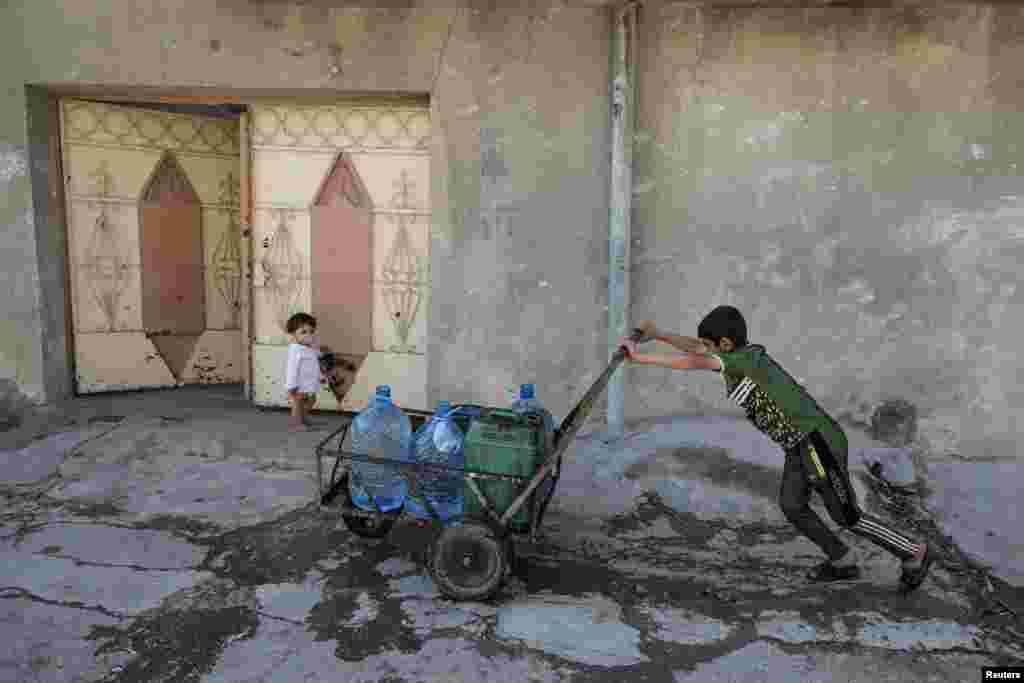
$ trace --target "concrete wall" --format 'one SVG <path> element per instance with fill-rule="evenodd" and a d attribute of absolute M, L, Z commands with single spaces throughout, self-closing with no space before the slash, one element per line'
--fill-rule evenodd
<path fill-rule="evenodd" d="M 716 304 L 734 304 L 746 314 L 753 340 L 762 343 L 835 414 L 862 423 L 881 398 L 903 398 L 918 407 L 921 438 L 937 453 L 979 458 L 1017 456 L 1016 416 L 1024 409 L 1024 363 L 1018 353 L 1023 295 L 1017 268 L 1024 251 L 1024 75 L 1024 10 L 1018 6 L 935 3 L 884 8 L 707 8 L 649 2 L 643 15 L 635 192 L 633 320 L 646 317 L 693 335 L 700 317 Z M 676 410 L 728 411 L 717 376 L 679 377 L 658 370 L 634 369 L 629 406 L 634 417 Z"/>
<path fill-rule="evenodd" d="M 0 308 L 0 378 L 12 378 L 32 399 L 56 398 L 67 391 L 58 378 L 68 376 L 61 330 L 64 302 L 59 257 L 63 236 L 38 210 L 51 210 L 45 185 L 54 178 L 40 166 L 34 198 L 28 158 L 45 165 L 48 102 L 27 84 L 94 87 L 85 94 L 133 94 L 145 102 L 147 92 L 329 98 L 351 93 L 430 93 L 435 127 L 433 273 L 429 378 L 433 398 L 494 402 L 505 385 L 530 380 L 561 415 L 604 359 L 607 216 L 608 13 L 597 3 L 531 3 L 529 11 L 510 11 L 505 3 L 466 0 L 389 2 L 219 0 L 215 3 L 112 0 L 92 3 L 16 0 L 0 11 L 0 88 L 5 100 L 0 112 L 0 265 L 5 287 Z"/>
<path fill-rule="evenodd" d="M 1018 166 L 1024 165 L 1024 125 L 1020 97 L 1024 10 L 1012 6 L 939 3 L 882 8 L 728 8 L 647 1 L 639 33 L 640 112 L 635 151 L 633 320 L 649 316 L 689 334 L 713 304 L 734 303 L 747 314 L 755 340 L 766 344 L 835 414 L 863 423 L 881 398 L 904 398 L 919 408 L 921 437 L 936 451 L 975 457 L 1016 455 L 1015 415 L 1022 405 L 1015 340 L 1022 296 L 1016 272 L 1024 207 Z M 606 355 L 609 15 L 599 2 L 538 2 L 523 10 L 485 0 L 383 2 L 268 1 L 60 3 L 23 0 L 5 5 L 0 23 L 0 227 L 0 267 L 6 288 L 0 304 L 0 373 L 35 400 L 61 393 L 60 291 L 53 259 L 62 241 L 38 215 L 45 205 L 41 152 L 48 131 L 28 126 L 30 112 L 44 118 L 46 106 L 25 84 L 98 84 L 245 95 L 330 96 L 356 92 L 430 93 L 436 130 L 432 303 L 428 377 L 432 399 L 498 401 L 504 386 L 533 379 L 543 400 L 561 417 L 600 369 Z M 633 368 L 627 408 L 631 418 L 688 411 L 730 412 L 717 377 Z"/>
<path fill-rule="evenodd" d="M 494 9 L 464 14 L 452 35 L 436 94 L 442 110 L 440 125 L 446 142 L 439 160 L 447 170 L 450 238 L 433 241 L 434 285 L 428 382 L 452 400 L 504 401 L 503 388 L 526 381 L 536 382 L 538 395 L 561 419 L 599 372 L 607 356 L 608 188 L 610 170 L 608 13 L 600 8 L 547 8 L 532 14 L 510 8 L 515 4 L 493 2 Z"/>

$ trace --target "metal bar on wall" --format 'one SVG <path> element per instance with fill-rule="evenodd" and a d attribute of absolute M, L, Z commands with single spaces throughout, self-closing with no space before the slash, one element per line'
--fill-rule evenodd
<path fill-rule="evenodd" d="M 611 129 L 612 133 L 609 241 L 609 357 L 615 353 L 618 339 L 625 336 L 628 324 L 630 247 L 631 235 L 632 154 L 635 99 L 633 66 L 635 47 L 630 44 L 637 15 L 637 2 L 613 10 L 611 50 Z M 625 377 L 621 367 L 612 377 L 608 386 L 607 420 L 609 434 L 614 437 L 624 434 Z"/>
<path fill-rule="evenodd" d="M 51 216 L 52 226 L 61 232 L 61 245 L 63 250 L 64 292 L 65 353 L 68 372 L 67 398 L 77 395 L 77 377 L 74 345 L 75 337 L 74 314 L 73 310 L 70 229 L 67 190 L 65 183 L 64 170 L 66 166 L 63 144 L 63 112 L 60 98 L 50 93 L 50 121 L 51 127 L 50 168 Z"/>
<path fill-rule="evenodd" d="M 252 357 L 253 335 L 253 294 L 252 239 L 253 231 L 252 218 L 250 119 L 250 114 L 246 112 L 241 115 L 239 123 L 240 157 L 240 189 L 239 200 L 240 210 L 241 268 L 242 278 L 240 283 L 239 294 L 244 391 L 245 396 L 250 402 L 253 398 L 253 368 Z"/>

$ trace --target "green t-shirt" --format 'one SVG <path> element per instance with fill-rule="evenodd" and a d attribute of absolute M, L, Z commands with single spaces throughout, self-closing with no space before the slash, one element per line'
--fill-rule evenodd
<path fill-rule="evenodd" d="M 721 362 L 728 397 L 742 407 L 753 424 L 787 451 L 815 431 L 819 432 L 835 456 L 845 462 L 848 446 L 847 439 L 840 425 L 820 407 L 804 388 L 770 357 L 763 346 L 750 344 L 734 352 L 710 354 Z"/>

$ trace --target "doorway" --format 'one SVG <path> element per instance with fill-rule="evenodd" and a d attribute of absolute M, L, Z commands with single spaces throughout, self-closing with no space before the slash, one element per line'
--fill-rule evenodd
<path fill-rule="evenodd" d="M 413 100 L 308 105 L 276 102 L 221 105 L 105 101 L 98 99 L 60 99 L 60 139 L 68 245 L 68 310 L 76 394 L 203 384 L 244 383 L 247 398 L 264 407 L 287 405 L 282 383 L 288 337 L 283 326 L 290 314 L 302 310 L 319 317 L 321 341 L 334 351 L 343 371 L 342 402 L 324 387 L 318 407 L 348 411 L 362 409 L 377 384 L 390 384 L 397 403 L 411 410 L 426 410 L 426 342 L 430 287 L 430 117 L 427 103 Z"/>

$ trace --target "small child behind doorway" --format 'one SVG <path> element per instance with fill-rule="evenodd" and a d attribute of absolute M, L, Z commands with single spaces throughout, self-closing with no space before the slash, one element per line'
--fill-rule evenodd
<path fill-rule="evenodd" d="M 291 409 L 290 427 L 291 431 L 306 431 L 310 425 L 308 413 L 314 408 L 322 377 L 326 379 L 332 390 L 338 396 L 337 378 L 333 370 L 325 375 L 322 370 L 321 355 L 316 336 L 317 321 L 312 315 L 301 312 L 291 316 L 286 324 L 286 331 L 293 338 L 288 350 L 285 384 Z"/>

